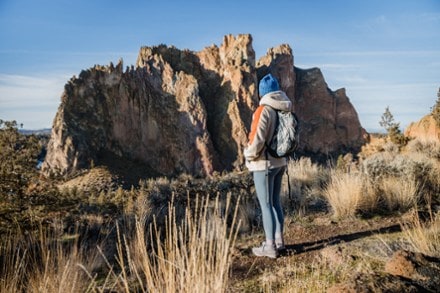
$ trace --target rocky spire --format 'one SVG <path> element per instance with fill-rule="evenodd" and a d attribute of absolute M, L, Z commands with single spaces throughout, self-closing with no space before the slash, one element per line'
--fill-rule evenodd
<path fill-rule="evenodd" d="M 242 150 L 245 146 L 253 112 L 258 105 L 257 78 L 270 71 L 280 80 L 281 86 L 293 101 L 302 124 L 301 147 L 303 151 L 328 154 L 361 147 L 364 131 L 360 124 L 355 111 L 342 89 L 334 92 L 328 89 L 319 69 L 303 70 L 294 67 L 292 49 L 286 44 L 269 50 L 268 54 L 255 63 L 255 53 L 252 46 L 252 37 L 248 34 L 235 36 L 226 35 L 220 47 L 214 45 L 197 52 L 164 45 L 141 48 L 135 67 L 128 68 L 123 72 L 122 59 L 117 65 L 97 66 L 81 72 L 78 78 L 74 77 L 66 84 L 61 103 L 53 123 L 52 134 L 43 168 L 44 173 L 69 174 L 92 165 L 112 161 L 111 157 L 139 162 L 145 165 L 146 176 L 152 174 L 173 175 L 184 173 L 205 176 L 217 171 L 240 169 L 245 165 Z"/>

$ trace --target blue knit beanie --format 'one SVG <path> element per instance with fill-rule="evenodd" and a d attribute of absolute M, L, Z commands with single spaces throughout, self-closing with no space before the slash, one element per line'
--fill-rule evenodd
<path fill-rule="evenodd" d="M 277 79 L 270 74 L 265 75 L 260 81 L 259 86 L 259 94 L 261 97 L 271 92 L 278 91 L 279 89 L 279 85 Z"/>

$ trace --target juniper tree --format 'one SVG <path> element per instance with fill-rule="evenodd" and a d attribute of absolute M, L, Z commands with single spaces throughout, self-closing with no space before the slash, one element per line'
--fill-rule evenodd
<path fill-rule="evenodd" d="M 37 175 L 36 169 L 37 157 L 41 149 L 39 145 L 38 140 L 34 135 L 26 136 L 19 133 L 16 121 L 4 121 L 0 119 L 0 195 L 21 196 L 26 188 L 31 179 Z"/>
<path fill-rule="evenodd" d="M 432 108 L 432 114 L 438 126 L 440 127 L 440 87 L 437 94 L 437 100 L 435 104 Z"/>
<path fill-rule="evenodd" d="M 384 113 L 382 115 L 381 120 L 379 123 L 387 132 L 388 138 L 394 143 L 399 145 L 403 145 L 407 142 L 406 139 L 399 129 L 401 123 L 395 122 L 394 117 L 391 112 L 389 108 L 389 106 L 387 106 Z"/>

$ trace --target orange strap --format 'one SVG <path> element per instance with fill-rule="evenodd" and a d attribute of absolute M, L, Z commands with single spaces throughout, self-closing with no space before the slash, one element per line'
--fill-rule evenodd
<path fill-rule="evenodd" d="M 252 122 L 251 127 L 251 131 L 249 134 L 249 144 L 253 144 L 252 143 L 256 134 L 258 125 L 262 111 L 263 111 L 264 107 L 263 105 L 260 105 L 256 110 L 254 113 Z"/>

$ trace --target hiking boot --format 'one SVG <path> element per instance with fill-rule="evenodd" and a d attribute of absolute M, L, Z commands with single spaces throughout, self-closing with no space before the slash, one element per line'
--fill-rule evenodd
<path fill-rule="evenodd" d="M 252 248 L 252 252 L 257 256 L 266 256 L 270 258 L 277 258 L 278 254 L 278 252 L 275 247 L 276 246 L 268 246 L 264 241 L 261 246 Z"/>

